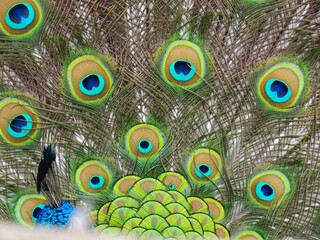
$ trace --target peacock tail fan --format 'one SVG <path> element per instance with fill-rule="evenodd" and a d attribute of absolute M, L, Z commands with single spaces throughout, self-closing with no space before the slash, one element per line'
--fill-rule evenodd
<path fill-rule="evenodd" d="M 320 183 L 320 122 L 319 67 L 320 57 L 319 34 L 320 4 L 318 0 L 286 0 L 282 1 L 250 0 L 156 0 L 152 1 L 34 0 L 6 0 L 1 3 L 0 20 L 0 219 L 13 221 L 34 228 L 46 226 L 51 229 L 72 227 L 72 213 L 85 210 L 95 232 L 112 236 L 125 236 L 129 238 L 198 239 L 319 239 Z"/>

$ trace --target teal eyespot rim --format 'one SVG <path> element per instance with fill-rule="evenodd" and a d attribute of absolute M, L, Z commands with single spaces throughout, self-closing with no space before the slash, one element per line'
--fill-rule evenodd
<path fill-rule="evenodd" d="M 210 176 L 212 173 L 212 171 L 209 165 L 205 164 L 201 164 L 201 165 L 195 167 L 195 171 L 196 175 L 200 178 L 204 178 Z M 201 169 L 202 167 L 206 167 L 207 169 L 206 173 L 205 171 L 204 173 Z"/>
<path fill-rule="evenodd" d="M 90 178 L 89 182 L 89 186 L 94 189 L 98 189 L 102 187 L 103 186 L 105 181 L 103 176 L 97 175 L 99 176 L 94 176 Z M 97 180 L 99 181 L 96 184 L 92 182 L 96 181 Z"/>
<path fill-rule="evenodd" d="M 275 197 L 275 195 L 273 187 L 269 184 L 265 182 L 259 182 L 256 186 L 256 194 L 258 198 L 264 201 L 272 201 Z M 270 189 L 272 193 L 268 195 L 267 196 L 263 190 L 263 186 L 264 187 L 266 186 Z"/>
<path fill-rule="evenodd" d="M 16 116 L 10 121 L 10 122 L 8 126 L 8 132 L 12 137 L 17 138 L 23 138 L 27 136 L 30 132 L 31 131 L 33 126 L 32 119 L 28 114 L 20 114 Z M 22 127 L 20 132 L 17 132 L 12 129 L 12 123 L 18 116 L 22 116 L 25 119 L 26 125 Z"/>
<path fill-rule="evenodd" d="M 35 17 L 35 12 L 31 4 L 27 3 L 28 2 L 24 2 L 22 3 L 18 3 L 12 6 L 7 12 L 5 19 L 6 24 L 11 28 L 15 30 L 21 30 L 26 28 L 27 27 L 34 21 Z M 10 15 L 10 11 L 14 8 L 18 6 L 19 5 L 24 5 L 27 9 L 29 13 L 29 15 L 27 18 L 21 17 L 21 23 L 16 23 L 11 20 Z"/>
<path fill-rule="evenodd" d="M 39 204 L 33 209 L 32 214 L 33 215 L 31 215 L 34 222 L 37 222 L 38 218 L 36 217 L 35 216 L 36 212 L 34 211 L 39 211 L 36 209 L 41 209 L 42 210 L 45 206 L 45 204 Z"/>
<path fill-rule="evenodd" d="M 138 151 L 144 154 L 146 154 L 150 152 L 152 150 L 153 146 L 152 142 L 151 142 L 147 140 L 142 140 L 138 143 L 137 147 Z M 147 142 L 148 143 L 148 147 L 146 148 L 145 148 L 141 146 L 144 142 Z"/>
<path fill-rule="evenodd" d="M 98 95 L 104 90 L 105 84 L 105 80 L 102 75 L 98 74 L 90 74 L 82 78 L 82 79 L 79 84 L 79 87 L 82 93 L 89 96 L 94 96 Z M 84 82 L 88 77 L 92 77 L 90 76 L 96 76 L 98 79 L 98 87 L 93 86 L 91 90 L 89 90 L 83 85 L 85 85 Z"/>
<path fill-rule="evenodd" d="M 194 77 L 196 72 L 196 68 L 191 62 L 184 60 L 178 60 L 170 64 L 170 68 L 169 70 L 172 77 L 177 81 L 185 82 L 189 81 L 192 77 Z M 177 73 L 175 66 L 178 62 L 182 62 L 187 63 L 189 68 L 190 68 L 189 72 L 186 74 L 182 73 L 184 72 Z"/>
<path fill-rule="evenodd" d="M 291 98 L 292 94 L 289 86 L 283 81 L 276 79 L 269 79 L 265 86 L 265 90 L 268 97 L 274 102 L 278 103 L 282 103 L 286 102 Z M 276 91 L 272 91 L 272 84 L 276 82 L 279 82 L 286 86 L 288 92 L 282 97 L 278 97 L 278 92 Z"/>

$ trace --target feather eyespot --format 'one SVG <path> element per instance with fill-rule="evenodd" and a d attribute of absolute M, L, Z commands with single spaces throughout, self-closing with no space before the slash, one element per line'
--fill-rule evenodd
<path fill-rule="evenodd" d="M 290 191 L 290 185 L 289 181 L 286 176 L 282 173 L 274 170 L 265 171 L 258 174 L 251 179 L 249 183 L 249 194 L 251 201 L 260 206 L 266 208 L 273 206 L 277 206 L 283 201 L 285 197 Z"/>
<path fill-rule="evenodd" d="M 81 103 L 86 104 L 95 104 L 100 103 L 104 101 L 108 98 L 112 91 L 113 87 L 113 77 L 107 63 L 102 59 L 98 57 L 91 55 L 85 55 L 75 59 L 68 65 L 67 74 L 66 87 L 68 91 L 75 100 Z"/>
<path fill-rule="evenodd" d="M 76 171 L 75 180 L 77 186 L 80 190 L 81 191 L 87 194 L 95 194 L 105 190 L 109 187 L 111 183 L 111 179 L 112 175 L 109 169 L 102 162 L 95 160 L 91 160 L 85 162 L 78 167 Z"/>
<path fill-rule="evenodd" d="M 141 159 L 145 159 L 154 156 L 160 152 L 164 144 L 164 139 L 162 134 L 160 130 L 156 127 L 152 125 L 148 124 L 140 124 L 131 128 L 126 135 L 125 139 L 125 143 L 126 149 L 129 153 L 132 158 L 136 158 L 137 157 Z"/>
<path fill-rule="evenodd" d="M 44 196 L 33 194 L 26 194 L 28 195 L 24 195 L 18 199 L 15 205 L 14 211 L 16 220 L 20 223 L 26 226 L 33 227 L 35 224 L 42 211 L 42 210 L 47 202 Z"/>
<path fill-rule="evenodd" d="M 29 106 L 25 103 L 19 100 L 12 98 L 6 98 L 0 102 L 0 130 L 2 133 L 1 135 L 6 142 L 12 145 L 19 146 L 26 146 L 32 144 L 36 139 L 39 134 L 39 118 L 35 111 Z"/>
<path fill-rule="evenodd" d="M 297 64 L 289 62 L 280 62 L 267 68 L 263 73 L 258 79 L 258 85 L 257 83 L 258 93 L 259 97 L 263 104 L 272 109 L 279 110 L 284 110 L 289 109 L 295 106 L 299 99 L 301 99 L 302 94 L 305 88 L 305 77 L 303 72 L 301 68 Z"/>
<path fill-rule="evenodd" d="M 5 20 L 6 18 L 6 22 L 12 29 L 19 30 L 23 29 L 30 25 L 33 21 L 35 17 L 35 12 L 32 6 L 28 3 L 19 3 L 10 8 L 6 15 Z"/>
<path fill-rule="evenodd" d="M 2 6 L 0 12 L 0 16 L 1 20 L 0 27 L 3 32 L 8 35 L 15 37 L 23 37 L 31 34 L 34 30 L 38 28 L 41 23 L 43 17 L 43 13 L 41 8 L 39 4 L 36 0 L 26 0 L 22 1 L 12 0 L 2 1 Z"/>
<path fill-rule="evenodd" d="M 221 164 L 221 159 L 219 155 L 214 151 L 209 149 L 198 149 L 192 153 L 187 162 L 187 170 L 191 177 L 199 183 L 205 183 L 219 179 L 222 165 Z"/>
<path fill-rule="evenodd" d="M 170 84 L 175 86 L 186 87 L 192 87 L 196 86 L 200 84 L 205 74 L 205 61 L 204 56 L 201 49 L 195 44 L 189 41 L 177 40 L 169 45 L 166 50 L 162 58 L 161 69 L 164 80 Z"/>

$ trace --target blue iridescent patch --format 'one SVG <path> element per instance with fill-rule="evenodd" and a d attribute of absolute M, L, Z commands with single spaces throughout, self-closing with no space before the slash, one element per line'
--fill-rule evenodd
<path fill-rule="evenodd" d="M 48 205 L 46 204 L 42 210 L 36 222 L 37 226 L 50 227 L 57 227 L 64 228 L 68 227 L 70 221 L 70 217 L 73 212 L 75 209 L 71 204 L 66 201 L 62 201 L 62 203 L 60 207 L 56 208 L 52 208 Z"/>

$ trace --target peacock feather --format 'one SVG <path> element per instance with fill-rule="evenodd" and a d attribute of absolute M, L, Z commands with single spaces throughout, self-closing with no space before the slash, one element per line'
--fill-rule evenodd
<path fill-rule="evenodd" d="M 73 228 L 75 216 L 83 212 L 92 232 L 112 237 L 124 237 L 130 239 L 232 239 L 243 240 L 282 239 L 320 239 L 320 124 L 319 120 L 320 102 L 320 43 L 319 38 L 320 4 L 319 0 L 209 0 L 136 0 L 132 1 L 54 0 L 7 0 L 1 2 L 0 15 L 0 220 L 15 222 L 33 229 L 45 228 L 54 231 Z"/>

